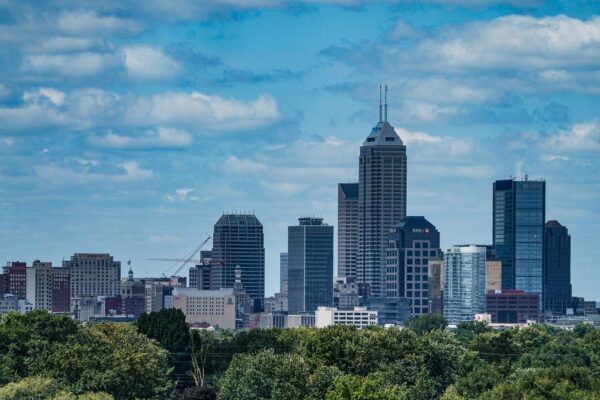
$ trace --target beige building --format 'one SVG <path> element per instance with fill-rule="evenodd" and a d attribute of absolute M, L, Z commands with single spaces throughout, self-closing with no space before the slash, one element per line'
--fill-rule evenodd
<path fill-rule="evenodd" d="M 356 307 L 352 310 L 339 310 L 333 307 L 326 307 L 320 306 L 315 312 L 315 327 L 322 328 L 333 325 L 342 325 L 353 326 L 357 328 L 365 328 L 365 327 L 378 324 L 378 312 L 369 310 L 365 307 Z"/>
<path fill-rule="evenodd" d="M 443 304 L 442 298 L 444 281 L 444 275 L 443 271 L 444 259 L 428 259 L 428 281 L 429 289 L 428 293 L 429 299 L 429 313 L 443 314 L 442 304 Z"/>
<path fill-rule="evenodd" d="M 173 289 L 173 308 L 182 310 L 186 317 L 187 324 L 204 324 L 225 329 L 235 329 L 236 316 L 235 309 L 235 297 L 233 293 L 233 289 L 207 290 L 200 290 L 193 288 L 182 288 L 178 287 Z"/>
<path fill-rule="evenodd" d="M 26 269 L 26 300 L 31 303 L 35 309 L 44 309 L 50 311 L 52 310 L 53 269 L 51 262 L 42 262 L 36 259 L 33 263 L 32 267 Z"/>
<path fill-rule="evenodd" d="M 496 291 L 501 290 L 502 274 L 502 262 L 499 260 L 487 260 L 486 263 L 486 293 L 489 291 Z"/>

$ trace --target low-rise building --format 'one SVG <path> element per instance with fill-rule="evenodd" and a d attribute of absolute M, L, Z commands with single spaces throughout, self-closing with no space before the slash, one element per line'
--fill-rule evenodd
<path fill-rule="evenodd" d="M 180 288 L 178 287 L 173 289 L 173 307 L 182 310 L 186 317 L 186 322 L 189 324 L 200 325 L 204 324 L 225 329 L 235 329 L 236 323 L 235 297 L 233 293 L 233 289 L 205 290 L 200 290 L 192 288 Z"/>
<path fill-rule="evenodd" d="M 491 314 L 491 323 L 499 323 L 524 324 L 530 321 L 540 321 L 539 294 L 535 293 L 527 293 L 521 290 L 500 290 L 502 291 L 488 292 L 486 295 L 486 313 Z"/>
<path fill-rule="evenodd" d="M 378 324 L 378 315 L 377 311 L 371 311 L 364 307 L 356 307 L 352 310 L 339 310 L 333 307 L 319 307 L 315 312 L 315 325 L 317 328 L 321 328 L 333 325 L 341 325 L 354 326 L 358 328 L 363 328 L 369 326 Z"/>

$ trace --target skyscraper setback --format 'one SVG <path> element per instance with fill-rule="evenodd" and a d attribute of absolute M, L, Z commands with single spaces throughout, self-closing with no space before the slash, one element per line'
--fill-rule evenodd
<path fill-rule="evenodd" d="M 358 243 L 358 196 L 359 187 L 358 183 L 340 183 L 338 186 L 338 276 L 346 278 L 346 282 L 350 282 L 356 280 L 357 251 Z"/>
<path fill-rule="evenodd" d="M 523 180 L 500 180 L 495 182 L 493 188 L 493 235 L 495 255 L 502 263 L 502 289 L 515 289 L 522 290 L 528 293 L 536 293 L 542 296 L 543 288 L 543 268 L 544 258 L 543 251 L 544 243 L 543 236 L 545 217 L 545 182 L 541 180 L 531 181 L 527 177 Z"/>
<path fill-rule="evenodd" d="M 386 272 L 386 251 L 389 230 L 406 216 L 406 200 L 407 166 L 406 148 L 401 139 L 387 120 L 387 99 L 383 111 L 380 101 L 379 121 L 360 148 L 359 166 L 358 237 L 357 272 L 357 281 L 367 285 L 370 297 L 380 298 L 386 296 L 385 284 Z"/>

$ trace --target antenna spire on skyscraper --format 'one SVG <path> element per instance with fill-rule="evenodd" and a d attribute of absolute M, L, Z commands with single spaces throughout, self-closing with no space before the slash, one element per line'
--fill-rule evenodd
<path fill-rule="evenodd" d="M 384 122 L 387 122 L 388 118 L 387 117 L 387 110 L 388 106 L 387 101 L 387 97 L 388 87 L 386 83 L 385 88 L 385 95 L 384 112 Z"/>
<path fill-rule="evenodd" d="M 382 86 L 381 83 L 379 88 L 380 90 L 379 107 L 379 122 L 382 122 Z"/>

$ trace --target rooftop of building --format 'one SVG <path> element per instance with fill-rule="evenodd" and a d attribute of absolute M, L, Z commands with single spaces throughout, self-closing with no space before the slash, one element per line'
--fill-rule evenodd
<path fill-rule="evenodd" d="M 386 121 L 379 121 L 368 136 L 363 143 L 363 146 L 393 146 L 404 145 L 401 139 L 392 126 Z"/>
<path fill-rule="evenodd" d="M 555 220 L 549 220 L 549 221 L 545 223 L 545 228 L 563 228 L 564 226 L 557 221 Z"/>
<path fill-rule="evenodd" d="M 229 226 L 233 225 L 237 226 L 239 225 L 258 226 L 262 226 L 261 222 L 258 219 L 254 214 L 223 214 L 219 219 L 215 225 L 220 226 Z"/>
<path fill-rule="evenodd" d="M 175 287 L 173 291 L 173 295 L 176 296 L 201 297 L 220 297 L 233 296 L 233 288 L 226 288 L 215 290 L 202 290 L 194 288 L 185 288 Z"/>
<path fill-rule="evenodd" d="M 340 183 L 339 186 L 340 189 L 344 194 L 346 198 L 358 198 L 359 183 Z"/>
<path fill-rule="evenodd" d="M 327 224 L 323 224 L 323 218 L 319 217 L 302 217 L 298 219 L 299 221 L 299 225 L 304 226 L 308 225 L 313 226 L 318 226 L 325 225 Z"/>
<path fill-rule="evenodd" d="M 434 231 L 436 230 L 436 227 L 423 216 L 407 216 L 394 226 L 397 229 L 426 229 Z"/>

